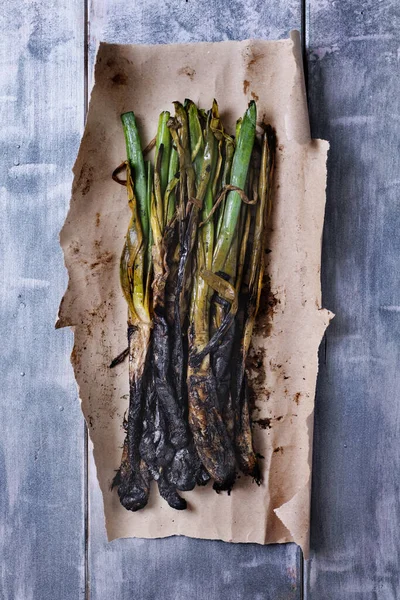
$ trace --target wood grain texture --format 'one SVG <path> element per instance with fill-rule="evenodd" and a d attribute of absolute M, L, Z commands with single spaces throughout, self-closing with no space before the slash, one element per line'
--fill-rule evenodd
<path fill-rule="evenodd" d="M 230 544 L 175 537 L 159 540 L 123 539 L 107 544 L 103 521 L 103 507 L 92 462 L 90 472 L 90 512 L 89 581 L 91 600 L 132 600 L 153 600 L 158 597 L 167 600 L 191 598 L 198 600 L 240 600 L 250 598 L 261 600 L 301 600 L 301 559 L 299 550 L 295 545 L 267 546 Z M 272 39 L 286 37 L 291 29 L 301 27 L 300 1 L 288 1 L 283 9 L 280 2 L 267 3 L 261 0 L 222 2 L 218 0 L 205 0 L 184 2 L 149 0 L 145 3 L 127 3 L 120 0 L 92 0 L 89 12 L 89 40 L 90 74 L 92 69 L 96 46 L 99 41 L 122 43 L 161 43 L 211 41 L 257 37 Z"/>
<path fill-rule="evenodd" d="M 69 359 L 72 336 L 67 332 L 55 332 L 54 325 L 59 299 L 66 285 L 66 274 L 58 241 L 58 233 L 66 214 L 72 178 L 71 168 L 78 146 L 83 124 L 83 6 L 79 0 L 56 4 L 48 0 L 26 3 L 8 0 L 0 11 L 0 54 L 1 68 L 0 101 L 2 156 L 0 175 L 1 216 L 0 220 L 1 270 L 2 289 L 0 293 L 2 385 L 0 453 L 0 549 L 1 563 L 0 596 L 1 600 L 74 600 L 84 597 L 84 466 L 83 423 Z"/>
<path fill-rule="evenodd" d="M 400 599 L 398 527 L 399 523 L 399 313 L 399 138 L 400 120 L 398 62 L 400 12 L 396 1 L 311 0 L 307 4 L 309 99 L 313 135 L 332 141 L 328 169 L 328 197 L 323 258 L 324 305 L 336 312 L 322 349 L 316 414 L 312 524 L 312 558 L 308 565 L 307 596 L 310 600 Z M 44 0 L 23 4 L 8 0 L 0 15 L 2 76 L 0 102 L 3 167 L 0 173 L 2 277 L 4 285 L 0 295 L 3 372 L 0 455 L 1 488 L 0 495 L 0 547 L 1 561 L 0 598 L 8 600 L 85 598 L 83 425 L 68 356 L 72 345 L 70 333 L 51 329 L 66 280 L 57 238 L 68 204 L 73 163 L 83 125 L 84 95 L 84 4 L 77 0 L 62 4 Z M 120 540 L 106 544 L 101 501 L 93 469 L 90 481 L 91 535 L 89 546 L 90 592 L 92 599 L 216 598 L 297 599 L 301 598 L 300 555 L 295 546 L 245 546 L 178 538 L 154 541 Z M 156 43 L 232 39 L 251 37 L 283 38 L 291 28 L 301 28 L 300 1 L 279 2 L 202 0 L 124 3 L 120 0 L 94 0 L 89 9 L 90 56 L 92 61 L 97 41 Z"/>
<path fill-rule="evenodd" d="M 301 576 L 302 562 L 300 549 L 293 544 L 263 546 L 256 544 L 236 544 L 187 538 L 183 536 L 149 540 L 141 539 L 120 539 L 107 543 L 104 528 L 104 517 L 101 494 L 96 479 L 92 476 L 90 482 L 90 521 L 91 533 L 89 547 L 89 583 L 91 600 L 162 600 L 301 600 Z M 94 461 L 90 461 L 90 471 L 94 473 Z"/>
<path fill-rule="evenodd" d="M 325 346 L 322 350 L 315 423 L 312 518 L 312 558 L 308 566 L 307 598 L 313 600 L 342 598 L 348 600 L 394 600 L 400 598 L 400 548 L 398 540 L 400 521 L 399 470 L 400 409 L 399 398 L 400 270 L 399 266 L 400 228 L 399 194 L 400 190 L 400 124 L 399 35 L 400 13 L 399 3 L 392 1 L 337 2 L 312 0 L 308 4 L 308 63 L 310 112 L 313 136 L 328 139 L 331 144 L 328 166 L 328 189 L 322 265 L 323 304 L 335 312 L 336 317 L 327 331 Z"/>

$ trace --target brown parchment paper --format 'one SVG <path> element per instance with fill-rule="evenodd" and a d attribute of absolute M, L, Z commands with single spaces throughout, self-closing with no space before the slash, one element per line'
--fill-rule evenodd
<path fill-rule="evenodd" d="M 155 46 L 101 44 L 96 58 L 95 77 L 86 126 L 74 170 L 74 179 L 70 209 L 60 237 L 69 276 L 69 285 L 60 306 L 57 327 L 73 326 L 75 338 L 72 361 L 93 448 L 98 480 L 103 494 L 106 527 L 109 540 L 120 537 L 163 537 L 175 534 L 237 542 L 275 543 L 294 541 L 307 553 L 308 545 L 313 408 L 318 363 L 316 351 L 332 313 L 321 308 L 320 277 L 321 240 L 325 200 L 327 142 L 310 139 L 310 135 L 298 32 L 294 32 L 289 39 L 275 42 L 256 40 L 229 42 Z M 271 290 L 263 299 L 248 370 L 257 397 L 254 430 L 256 450 L 262 455 L 263 484 L 259 487 L 248 478 L 240 477 L 231 495 L 214 493 L 211 485 L 183 494 L 190 507 L 185 511 L 174 511 L 160 498 L 154 485 L 148 507 L 134 514 L 121 507 L 116 491 L 110 492 L 110 483 L 120 462 L 123 437 L 122 420 L 128 405 L 128 362 L 110 371 L 108 364 L 125 348 L 127 309 L 119 285 L 119 258 L 129 219 L 126 190 L 111 180 L 112 170 L 126 158 L 120 114 L 131 109 L 136 113 L 144 144 L 154 137 L 159 111 L 173 108 L 172 101 L 188 97 L 207 109 L 215 96 L 228 131 L 234 132 L 235 119 L 242 115 L 251 97 L 257 100 L 259 119 L 263 117 L 277 129 L 278 145 L 274 203 L 268 253 Z"/>

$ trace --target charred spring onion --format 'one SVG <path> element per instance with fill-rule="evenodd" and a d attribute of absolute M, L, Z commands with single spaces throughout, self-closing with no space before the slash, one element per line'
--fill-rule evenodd
<path fill-rule="evenodd" d="M 148 501 L 151 479 L 156 481 L 161 496 L 175 509 L 185 509 L 188 502 L 179 494 L 213 479 L 216 491 L 231 490 L 239 470 L 260 483 L 260 472 L 253 446 L 246 374 L 245 368 L 264 279 L 264 246 L 271 206 L 276 135 L 270 125 L 262 124 L 262 136 L 256 134 L 257 106 L 253 100 L 237 124 L 234 138 L 224 130 L 216 100 L 207 113 L 188 99 L 183 103 L 174 102 L 175 115 L 165 111 L 160 114 L 155 140 L 154 163 L 145 160 L 134 112 L 121 115 L 126 145 L 126 185 L 131 216 L 120 261 L 121 287 L 128 306 L 128 349 L 113 361 L 112 368 L 129 356 L 129 405 L 121 465 L 113 481 L 124 507 L 133 511 L 143 508 Z"/>

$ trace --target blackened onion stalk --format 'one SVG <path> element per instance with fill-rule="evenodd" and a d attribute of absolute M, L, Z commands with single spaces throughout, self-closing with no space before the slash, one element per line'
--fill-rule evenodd
<path fill-rule="evenodd" d="M 260 475 L 253 443 L 245 366 L 259 304 L 264 272 L 264 243 L 270 211 L 275 145 L 275 134 L 271 127 L 262 125 L 264 133 L 260 141 L 256 141 L 257 106 L 253 100 L 236 126 L 236 139 L 225 132 L 216 100 L 208 112 L 200 109 L 189 99 L 182 104 L 174 101 L 175 115 L 165 111 L 160 114 L 155 141 L 154 165 L 144 158 L 135 117 L 132 112 L 121 115 L 127 150 L 126 183 L 131 216 L 120 262 L 121 287 L 128 306 L 128 349 L 115 359 L 111 366 L 115 366 L 129 356 L 129 407 L 120 469 L 114 479 L 121 502 L 128 509 L 134 511 L 144 507 L 148 501 L 151 479 L 156 480 L 160 494 L 173 509 L 185 509 L 188 503 L 178 492 L 190 491 L 196 485 L 205 485 L 212 477 L 216 491 L 232 490 L 238 470 L 260 481 Z"/>
<path fill-rule="evenodd" d="M 113 486 L 118 486 L 119 499 L 125 508 L 134 511 L 144 507 L 148 502 L 150 475 L 147 466 L 140 457 L 139 448 L 143 426 L 143 401 L 144 375 L 150 339 L 151 320 L 149 310 L 149 299 L 146 288 L 145 262 L 149 230 L 149 223 L 146 190 L 146 176 L 143 155 L 139 152 L 140 142 L 135 119 L 133 112 L 122 115 L 128 158 L 126 165 L 128 200 L 131 211 L 131 217 L 120 262 L 120 272 L 121 286 L 128 305 L 129 395 L 129 406 L 123 454 L 120 468 L 113 482 Z"/>

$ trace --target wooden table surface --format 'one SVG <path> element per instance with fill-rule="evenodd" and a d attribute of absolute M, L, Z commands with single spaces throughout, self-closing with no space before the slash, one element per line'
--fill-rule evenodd
<path fill-rule="evenodd" d="M 1 331 L 2 385 L 0 453 L 0 600 L 284 600 L 392 600 L 400 598 L 399 406 L 400 228 L 400 82 L 400 4 L 394 0 L 229 0 L 4 0 L 0 10 L 1 44 L 0 105 L 3 166 L 0 170 L 1 228 Z M 57 236 L 68 209 L 73 165 L 83 128 L 96 45 L 101 39 L 110 42 L 155 43 L 210 41 L 256 37 L 275 39 L 286 37 L 291 29 L 299 29 L 303 37 L 312 135 L 330 140 L 326 220 L 323 242 L 323 305 L 336 313 L 321 346 L 315 425 L 311 557 L 305 564 L 296 545 L 265 546 L 228 544 L 182 538 L 106 541 L 100 497 L 70 363 L 72 333 L 53 329 L 58 303 L 68 281 Z"/>

